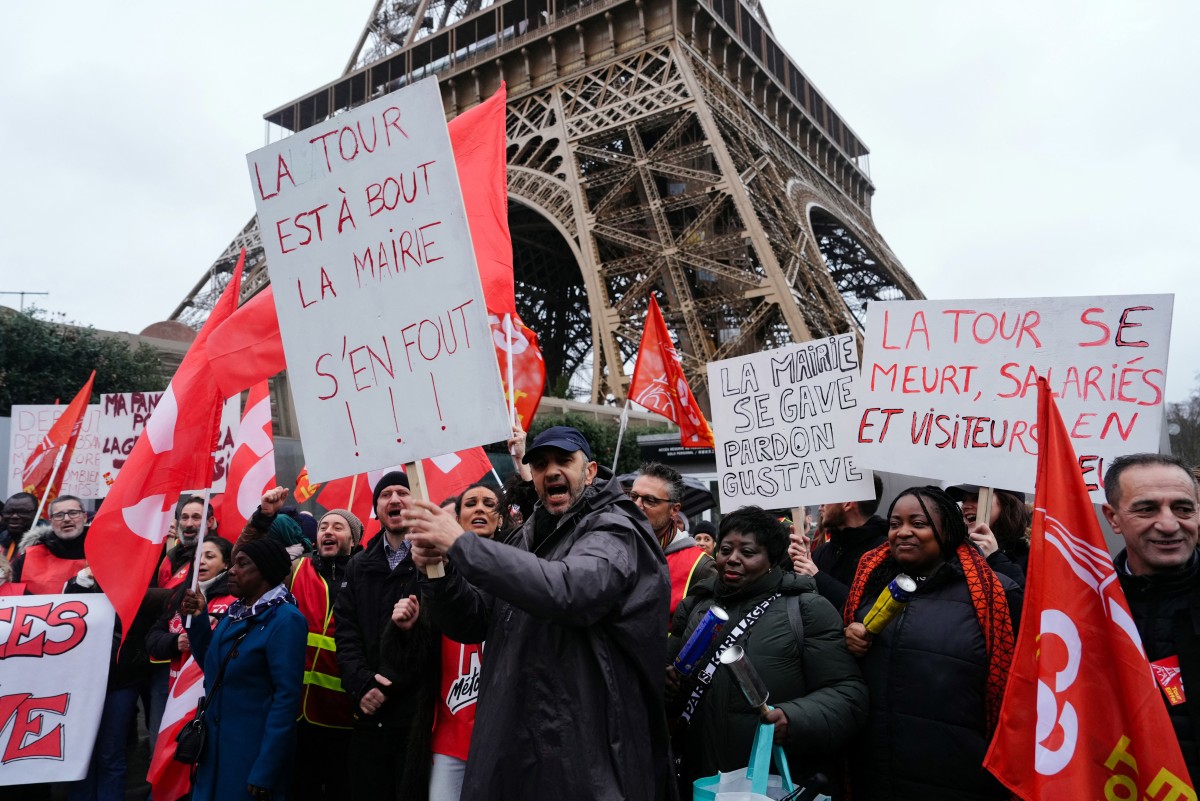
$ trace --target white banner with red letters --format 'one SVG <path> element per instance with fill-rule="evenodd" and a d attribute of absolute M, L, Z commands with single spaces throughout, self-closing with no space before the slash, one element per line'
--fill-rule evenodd
<path fill-rule="evenodd" d="M 99 424 L 99 437 L 101 457 L 96 497 L 105 497 L 120 471 L 164 393 L 160 391 L 148 392 L 108 393 L 101 396 Z M 240 424 L 240 397 L 233 397 L 226 401 L 222 414 L 221 429 L 214 455 L 213 493 L 223 492 Z"/>
<path fill-rule="evenodd" d="M 248 167 L 262 229 L 291 386 L 311 481 L 318 482 L 448 453 L 508 438 L 511 430 L 438 82 L 430 77 L 249 154 Z"/>
<path fill-rule="evenodd" d="M 22 490 L 22 475 L 26 462 L 37 446 L 67 407 L 66 403 L 55 405 L 12 405 L 8 462 L 6 466 L 7 478 L 6 498 Z M 82 498 L 100 497 L 103 493 L 98 493 L 97 483 L 103 456 L 98 432 L 101 414 L 101 404 L 88 405 L 72 458 L 67 466 L 60 494 L 72 495 Z"/>
<path fill-rule="evenodd" d="M 104 594 L 78 595 L 0 596 L 0 786 L 32 783 L 76 781 L 86 776 L 104 703 L 113 638 L 114 611 Z"/>
<path fill-rule="evenodd" d="M 1108 296 L 887 302 L 870 304 L 865 326 L 856 461 L 865 467 L 1026 492 L 1033 490 L 1039 437 L 1036 428 L 1036 378 L 1047 378 L 1072 440 L 1086 484 L 1095 502 L 1103 502 L 1103 476 L 1112 459 L 1121 454 L 1159 450 L 1165 402 L 1166 373 L 1173 304 L 1173 295 Z"/>

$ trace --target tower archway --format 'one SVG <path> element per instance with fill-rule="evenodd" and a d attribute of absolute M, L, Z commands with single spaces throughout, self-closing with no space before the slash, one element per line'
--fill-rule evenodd
<path fill-rule="evenodd" d="M 557 393 L 566 390 L 569 397 L 588 398 L 591 392 L 592 378 L 593 328 L 588 299 L 576 252 L 552 219 L 518 197 L 510 195 L 509 224 L 514 256 L 514 285 L 517 311 L 526 324 L 537 333 L 546 367 L 548 389 Z"/>
<path fill-rule="evenodd" d="M 809 222 L 818 248 L 824 260 L 829 273 L 850 314 L 860 329 L 865 325 L 867 303 L 873 301 L 902 300 L 908 297 L 892 275 L 885 262 L 876 256 L 856 233 L 854 228 L 820 206 L 814 205 L 809 208 Z"/>

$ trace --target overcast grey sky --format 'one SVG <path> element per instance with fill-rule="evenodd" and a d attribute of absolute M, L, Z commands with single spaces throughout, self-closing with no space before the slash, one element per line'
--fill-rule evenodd
<path fill-rule="evenodd" d="M 1184 0 L 973 3 L 927 0 L 818 3 L 762 0 L 778 40 L 871 149 L 875 220 L 897 255 L 931 299 L 1173 292 L 1177 295 L 1167 398 L 1178 401 L 1192 389 L 1200 363 L 1200 318 L 1195 263 L 1200 230 L 1193 220 L 1200 165 L 1192 145 L 1200 128 L 1194 85 L 1200 66 L 1192 36 L 1200 27 L 1200 4 Z M 370 9 L 370 1 L 265 0 L 181 5 L 161 2 L 69 3 L 12 3 L 0 33 L 0 100 L 7 113 L 0 135 L 7 179 L 0 200 L 0 291 L 51 291 L 36 304 L 98 328 L 135 331 L 166 317 L 254 212 L 243 155 L 265 143 L 264 113 L 340 75 Z M 18 297 L 0 294 L 0 304 L 17 306 Z"/>

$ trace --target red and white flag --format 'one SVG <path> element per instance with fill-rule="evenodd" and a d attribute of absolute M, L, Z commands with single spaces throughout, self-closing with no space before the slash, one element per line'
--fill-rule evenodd
<path fill-rule="evenodd" d="M 1016 794 L 1028 801 L 1115 798 L 1162 799 L 1197 799 L 1156 682 L 1107 549 L 1066 428 L 1043 377 L 1038 379 L 1038 464 L 1030 556 L 1023 614 L 1014 660 L 997 730 L 984 765 Z"/>
<path fill-rule="evenodd" d="M 163 801 L 177 801 L 191 791 L 190 766 L 174 760 L 177 736 L 187 722 L 192 720 L 199 701 L 204 694 L 203 673 L 193 657 L 189 657 L 182 667 L 168 695 L 157 739 L 155 743 L 147 776 L 152 788 L 152 796 Z"/>
<path fill-rule="evenodd" d="M 632 401 L 676 423 L 681 428 L 681 446 L 694 448 L 715 447 L 713 432 L 697 403 L 688 384 L 678 355 L 655 297 L 651 295 L 642 338 L 628 394 Z"/>
<path fill-rule="evenodd" d="M 519 316 L 513 313 L 510 318 L 512 325 L 510 350 L 509 333 L 505 330 L 504 317 L 495 315 L 488 315 L 505 394 L 510 404 L 515 403 L 518 421 L 524 430 L 528 431 L 544 393 L 546 378 L 545 364 L 535 333 L 524 325 Z M 508 387 L 508 363 L 511 351 L 513 387 Z"/>
<path fill-rule="evenodd" d="M 163 543 L 180 495 L 184 490 L 209 487 L 213 479 L 213 452 L 217 444 L 224 398 L 215 381 L 205 348 L 209 335 L 236 310 L 244 257 L 244 251 L 231 279 L 181 363 L 94 520 L 85 544 L 86 557 L 95 577 L 113 605 L 123 625 L 122 632 L 128 632 L 161 555 Z"/>
<path fill-rule="evenodd" d="M 231 541 L 235 541 L 258 506 L 264 493 L 276 485 L 270 393 L 268 381 L 264 380 L 250 388 L 247 404 L 235 442 L 219 519 L 220 534 Z"/>
<path fill-rule="evenodd" d="M 64 476 L 73 454 L 91 396 L 95 374 L 94 369 L 86 382 L 35 448 L 26 461 L 22 475 L 22 488 L 24 492 L 31 493 L 39 499 L 39 509 L 46 508 L 57 496 L 62 486 Z"/>
<path fill-rule="evenodd" d="M 482 447 L 475 447 L 454 453 L 422 460 L 429 498 L 432 502 L 437 503 L 460 494 L 469 486 L 477 482 L 492 470 L 491 462 Z"/>
<path fill-rule="evenodd" d="M 268 286 L 240 307 L 214 331 L 204 346 L 217 384 L 224 397 L 231 398 L 282 371 L 286 366 L 272 287 Z"/>
<path fill-rule="evenodd" d="M 487 310 L 491 314 L 515 313 L 513 254 L 508 218 L 506 137 L 506 88 L 503 81 L 500 88 L 487 100 L 459 115 L 448 124 L 448 128 Z"/>
<path fill-rule="evenodd" d="M 321 491 L 317 498 L 318 503 L 327 510 L 342 508 L 349 510 L 365 523 L 370 519 L 372 512 L 373 484 L 369 473 L 361 474 L 329 480 L 320 485 Z M 376 478 L 382 477 L 382 471 Z"/>

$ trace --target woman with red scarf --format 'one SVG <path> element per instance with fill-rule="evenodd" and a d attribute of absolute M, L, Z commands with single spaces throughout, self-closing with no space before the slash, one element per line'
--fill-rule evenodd
<path fill-rule="evenodd" d="M 869 722 L 848 764 L 853 801 L 883 801 L 918 798 L 928 801 L 985 801 L 1010 795 L 981 765 L 996 724 L 1011 662 L 1022 594 L 1015 582 L 994 572 L 970 538 L 962 515 L 953 499 L 938 487 L 913 487 L 901 493 L 890 507 L 888 542 L 862 556 L 844 611 L 847 646 L 859 658 L 870 693 Z M 862 622 L 891 581 L 903 572 L 917 583 L 910 601 L 881 632 L 872 635 Z"/>

